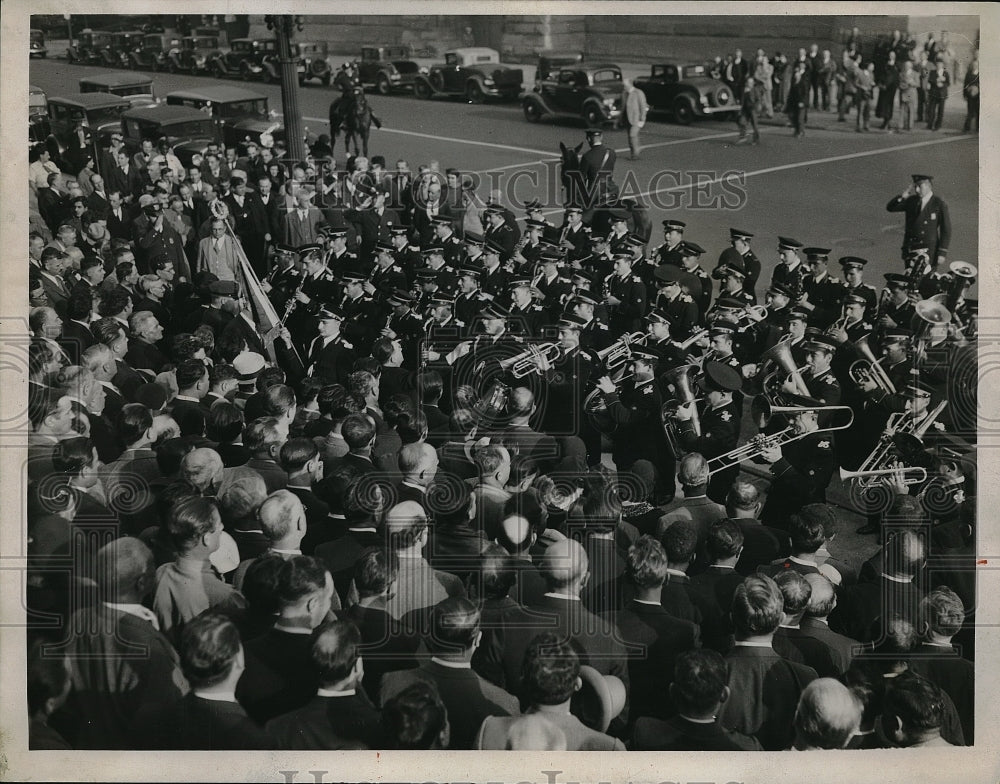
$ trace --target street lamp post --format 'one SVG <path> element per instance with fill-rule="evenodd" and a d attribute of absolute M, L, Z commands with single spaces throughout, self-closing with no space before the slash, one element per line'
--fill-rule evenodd
<path fill-rule="evenodd" d="M 291 40 L 295 31 L 303 29 L 300 16 L 286 15 L 269 15 L 264 18 L 269 30 L 273 30 L 277 41 L 281 79 L 281 90 L 286 143 L 290 159 L 300 161 L 305 159 L 306 154 L 301 112 L 299 108 L 297 67 L 298 58 L 292 55 Z"/>

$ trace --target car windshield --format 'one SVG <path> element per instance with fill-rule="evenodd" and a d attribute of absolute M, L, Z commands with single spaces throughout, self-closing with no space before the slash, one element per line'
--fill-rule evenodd
<path fill-rule="evenodd" d="M 201 38 L 194 39 L 193 44 L 193 48 L 204 49 L 211 49 L 218 48 L 218 38 L 203 37 Z"/>
<path fill-rule="evenodd" d="M 172 137 L 181 138 L 210 137 L 213 135 L 212 130 L 212 123 L 210 119 L 203 120 L 192 120 L 164 125 L 157 129 L 155 134 L 156 136 L 165 135 Z"/>
<path fill-rule="evenodd" d="M 97 109 L 91 109 L 87 111 L 87 121 L 89 125 L 96 126 L 119 121 L 123 110 L 129 107 L 115 106 L 111 106 Z"/>
<path fill-rule="evenodd" d="M 256 100 L 248 99 L 248 100 L 228 102 L 223 104 L 218 103 L 214 104 L 217 115 L 223 118 L 241 117 L 254 117 L 266 119 L 268 114 L 267 103 L 267 99 L 263 98 Z"/>
<path fill-rule="evenodd" d="M 621 82 L 622 78 L 620 71 L 609 69 L 604 69 L 602 70 L 594 71 L 592 75 L 592 79 L 594 83 L 613 82 Z"/>
<path fill-rule="evenodd" d="M 131 85 L 115 87 L 110 90 L 112 94 L 123 97 L 142 95 L 153 96 L 152 84 L 146 85 Z"/>

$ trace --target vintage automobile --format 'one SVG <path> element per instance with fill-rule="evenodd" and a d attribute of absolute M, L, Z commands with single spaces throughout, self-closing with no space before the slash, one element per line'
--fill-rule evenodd
<path fill-rule="evenodd" d="M 131 54 L 131 64 L 133 68 L 140 69 L 160 70 L 165 64 L 166 53 L 175 48 L 181 47 L 181 40 L 178 36 L 159 34 L 145 34 L 140 47 Z"/>
<path fill-rule="evenodd" d="M 276 113 L 269 111 L 267 96 L 236 86 L 216 85 L 170 92 L 166 96 L 166 103 L 171 106 L 182 106 L 199 110 L 212 117 L 215 128 L 215 139 L 223 142 L 227 147 L 235 146 L 241 154 L 245 151 L 245 143 L 250 140 L 259 142 L 262 133 L 268 132 L 274 140 L 284 140 L 285 132 Z M 316 141 L 315 135 L 306 131 L 306 141 L 309 146 Z"/>
<path fill-rule="evenodd" d="M 29 85 L 28 102 L 29 138 L 31 142 L 43 141 L 48 133 L 48 103 L 46 95 L 41 89 L 33 85 Z"/>
<path fill-rule="evenodd" d="M 30 29 L 29 58 L 37 57 L 42 58 L 47 58 L 47 49 L 46 45 L 45 32 L 39 29 Z"/>
<path fill-rule="evenodd" d="M 112 33 L 102 30 L 93 30 L 88 28 L 79 32 L 76 42 L 72 45 L 67 47 L 67 59 L 70 63 L 93 64 L 99 65 L 103 63 L 101 50 L 110 46 Z"/>
<path fill-rule="evenodd" d="M 618 121 L 622 114 L 623 87 L 621 69 L 615 64 L 578 64 L 574 66 L 561 68 L 547 78 L 537 82 L 534 88 L 521 96 L 522 107 L 526 118 L 529 122 L 538 122 L 543 116 L 582 118 L 589 127 Z"/>
<path fill-rule="evenodd" d="M 140 48 L 145 34 L 139 30 L 111 32 L 111 41 L 108 47 L 100 51 L 102 65 L 109 67 L 131 67 L 131 54 Z"/>
<path fill-rule="evenodd" d="M 231 40 L 229 51 L 224 50 L 217 52 L 210 60 L 208 68 L 220 77 L 238 77 L 244 80 L 260 80 L 274 82 L 281 80 L 278 60 L 277 41 L 273 39 L 255 39 L 243 38 Z M 300 61 L 297 67 L 299 81 L 303 79 L 305 72 L 305 65 Z"/>
<path fill-rule="evenodd" d="M 445 53 L 445 63 L 432 65 L 427 74 L 418 73 L 414 81 L 414 89 L 416 97 L 424 99 L 439 95 L 452 96 L 462 96 L 471 103 L 480 103 L 489 98 L 514 99 L 521 93 L 523 74 L 521 69 L 500 63 L 499 54 L 496 50 L 482 47 L 471 47 L 452 50 Z"/>
<path fill-rule="evenodd" d="M 421 67 L 410 58 L 410 48 L 406 46 L 373 46 L 362 46 L 360 59 L 354 62 L 363 86 L 374 86 L 379 94 L 387 95 L 396 90 L 412 90 L 417 74 L 421 72 Z M 428 69 L 424 68 L 422 72 L 427 73 Z"/>
<path fill-rule="evenodd" d="M 80 93 L 107 93 L 128 100 L 131 106 L 146 105 L 157 102 L 153 90 L 153 82 L 151 78 L 143 75 L 130 72 L 110 72 L 84 77 L 79 80 Z"/>
<path fill-rule="evenodd" d="M 204 112 L 187 107 L 161 104 L 153 106 L 130 109 L 122 113 L 121 124 L 125 146 L 131 152 L 139 151 L 143 140 L 148 139 L 155 143 L 162 137 L 166 137 L 181 163 L 186 166 L 190 165 L 193 155 L 204 153 L 210 143 L 215 141 L 214 120 Z"/>
<path fill-rule="evenodd" d="M 212 59 L 219 51 L 219 42 L 217 37 L 211 36 L 186 36 L 180 39 L 179 45 L 166 52 L 164 58 L 164 66 L 171 74 L 183 71 L 194 73 L 209 73 Z"/>
<path fill-rule="evenodd" d="M 303 68 L 299 78 L 300 84 L 310 79 L 317 79 L 325 86 L 329 86 L 333 74 L 333 70 L 328 58 L 328 44 L 319 42 L 295 42 L 293 46 L 293 53 L 299 57 Z"/>
<path fill-rule="evenodd" d="M 711 77 L 703 65 L 693 65 L 679 66 L 671 64 L 652 65 L 650 77 L 634 79 L 635 87 L 643 91 L 651 110 L 669 112 L 678 123 L 688 125 L 696 118 L 719 114 L 724 116 L 739 110 L 738 102 L 728 85 Z"/>
<path fill-rule="evenodd" d="M 60 160 L 69 148 L 79 148 L 77 128 L 82 125 L 87 140 L 86 145 L 95 149 L 106 145 L 106 140 L 112 133 L 121 131 L 121 116 L 131 106 L 126 99 L 103 92 L 92 92 L 53 97 L 48 100 L 48 118 L 45 133 L 45 142 L 53 159 Z"/>
<path fill-rule="evenodd" d="M 541 81 L 552 78 L 555 73 L 561 68 L 566 67 L 573 66 L 583 62 L 583 52 L 556 52 L 546 51 L 539 54 L 535 78 L 536 84 Z"/>

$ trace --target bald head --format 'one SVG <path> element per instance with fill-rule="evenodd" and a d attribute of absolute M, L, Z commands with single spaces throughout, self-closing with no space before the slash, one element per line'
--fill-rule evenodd
<path fill-rule="evenodd" d="M 509 515 L 502 521 L 500 534 L 497 541 L 502 545 L 513 555 L 527 550 L 534 541 L 531 525 L 527 519 L 520 515 Z"/>
<path fill-rule="evenodd" d="M 431 481 L 436 474 L 438 463 L 438 455 L 436 450 L 425 442 L 418 442 L 404 445 L 399 453 L 399 467 L 405 479 L 425 485 Z"/>
<path fill-rule="evenodd" d="M 111 542 L 100 549 L 97 555 L 96 570 L 96 578 L 101 590 L 102 596 L 106 601 L 129 603 L 140 603 L 153 585 L 154 557 L 148 546 L 138 539 L 130 537 L 122 537 Z"/>
<path fill-rule="evenodd" d="M 221 458 L 215 450 L 208 448 L 196 448 L 183 457 L 181 463 L 181 476 L 202 493 L 221 478 L 224 466 Z"/>
<path fill-rule="evenodd" d="M 511 392 L 508 405 L 511 416 L 516 419 L 529 417 L 534 407 L 534 395 L 531 390 L 525 387 L 517 387 Z"/>
<path fill-rule="evenodd" d="M 819 678 L 811 682 L 802 692 L 794 720 L 796 749 L 840 749 L 845 747 L 860 726 L 863 709 L 860 699 L 842 683 L 832 678 Z"/>
<path fill-rule="evenodd" d="M 264 533 L 273 548 L 284 549 L 297 549 L 305 532 L 305 513 L 301 500 L 289 490 L 281 489 L 276 491 L 266 498 L 258 512 L 258 518 Z"/>
<path fill-rule="evenodd" d="M 835 589 L 831 581 L 823 575 L 818 573 L 804 575 L 805 580 L 809 585 L 811 590 L 805 615 L 811 617 L 824 618 L 830 614 L 836 605 L 836 594 Z"/>
<path fill-rule="evenodd" d="M 390 543 L 396 551 L 417 550 L 422 549 L 424 543 L 427 524 L 426 512 L 420 504 L 414 501 L 404 501 L 392 507 L 386 517 L 386 525 L 389 536 Z"/>
<path fill-rule="evenodd" d="M 573 540 L 566 539 L 552 544 L 545 550 L 540 570 L 550 591 L 560 593 L 577 594 L 585 586 L 588 575 L 589 565 L 587 554 L 582 545 Z"/>

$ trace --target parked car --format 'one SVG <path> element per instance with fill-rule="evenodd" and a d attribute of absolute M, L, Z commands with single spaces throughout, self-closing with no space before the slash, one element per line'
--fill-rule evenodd
<path fill-rule="evenodd" d="M 686 65 L 660 64 L 652 66 L 649 78 L 635 78 L 634 86 L 644 92 L 651 110 L 669 112 L 679 124 L 689 124 L 696 118 L 719 114 L 726 114 L 738 111 L 739 107 L 736 98 L 727 84 L 710 76 L 703 65 Z"/>
<path fill-rule="evenodd" d="M 280 67 L 277 61 L 278 55 L 276 39 L 254 39 L 244 38 L 231 40 L 229 50 L 221 50 L 210 59 L 209 68 L 220 77 L 237 77 L 247 80 L 261 80 L 275 82 L 280 80 Z M 302 81 L 305 73 L 305 67 L 301 61 L 297 65 L 298 77 Z"/>
<path fill-rule="evenodd" d="M 262 94 L 240 87 L 225 85 L 214 85 L 193 89 L 174 91 L 166 95 L 166 103 L 171 106 L 182 106 L 202 111 L 212 117 L 215 127 L 215 138 L 229 147 L 234 145 L 242 155 L 246 142 L 251 140 L 259 142 L 261 133 L 269 132 L 274 140 L 285 140 L 285 130 L 275 112 L 269 111 L 268 98 Z M 306 141 L 309 146 L 316 141 L 316 136 L 306 131 Z"/>
<path fill-rule="evenodd" d="M 141 46 L 145 33 L 139 30 L 128 30 L 111 33 L 111 40 L 108 47 L 100 51 L 102 65 L 109 67 L 131 67 L 131 54 Z"/>
<path fill-rule="evenodd" d="M 155 143 L 162 137 L 166 137 L 174 149 L 174 153 L 183 165 L 189 166 L 194 153 L 204 154 L 209 144 L 215 141 L 215 131 L 213 119 L 204 112 L 186 106 L 159 105 L 129 109 L 122 114 L 121 123 L 125 146 L 131 152 L 139 151 L 143 140 L 148 139 Z"/>
<path fill-rule="evenodd" d="M 61 160 L 68 149 L 79 149 L 80 145 L 76 128 L 82 124 L 86 138 L 85 146 L 95 150 L 106 145 L 106 140 L 112 133 L 121 131 L 121 118 L 130 105 L 126 99 L 104 92 L 92 92 L 53 97 L 48 100 L 48 117 L 44 131 L 46 145 L 53 159 Z"/>
<path fill-rule="evenodd" d="M 80 93 L 105 93 L 117 96 L 128 100 L 131 106 L 146 105 L 156 102 L 153 87 L 153 80 L 149 77 L 131 72 L 110 72 L 84 77 L 79 80 Z"/>
<path fill-rule="evenodd" d="M 29 138 L 31 142 L 44 141 L 48 131 L 48 103 L 46 95 L 41 89 L 33 85 L 29 85 L 28 104 Z"/>
<path fill-rule="evenodd" d="M 43 58 L 47 58 L 47 51 L 45 35 L 44 31 L 39 29 L 30 29 L 29 58 L 36 57 Z"/>
<path fill-rule="evenodd" d="M 412 90 L 416 79 L 422 68 L 410 58 L 412 52 L 408 46 L 362 46 L 360 60 L 354 62 L 361 82 L 364 86 L 374 86 L 379 94 L 387 95 L 396 90 Z M 428 69 L 424 68 L 422 72 L 427 73 Z"/>
<path fill-rule="evenodd" d="M 479 103 L 488 98 L 514 99 L 519 95 L 522 88 L 523 74 L 521 69 L 500 63 L 499 54 L 496 50 L 482 47 L 472 47 L 452 50 L 445 53 L 445 63 L 432 65 L 427 74 L 418 73 L 414 82 L 415 96 L 424 99 L 439 95 L 452 96 L 464 96 L 470 103 Z"/>
<path fill-rule="evenodd" d="M 320 42 L 295 42 L 293 46 L 294 53 L 297 53 L 303 67 L 300 84 L 310 79 L 317 79 L 325 86 L 329 86 L 333 74 L 333 70 L 328 58 L 328 44 Z"/>
<path fill-rule="evenodd" d="M 543 116 L 582 118 L 590 127 L 620 120 L 623 109 L 623 90 L 621 69 L 615 64 L 595 64 L 586 66 L 579 64 L 575 66 L 561 68 L 548 78 L 539 81 L 532 90 L 521 95 L 522 106 L 526 119 L 530 122 L 538 122 Z"/>
<path fill-rule="evenodd" d="M 67 58 L 70 63 L 95 64 L 103 64 L 101 50 L 111 45 L 111 33 L 103 30 L 93 30 L 88 28 L 79 32 L 75 43 L 67 48 Z"/>
<path fill-rule="evenodd" d="M 144 35 L 140 47 L 131 54 L 132 67 L 139 69 L 148 69 L 156 71 L 165 67 L 166 55 L 170 50 L 181 47 L 181 39 L 177 36 L 154 33 Z"/>
<path fill-rule="evenodd" d="M 578 65 L 583 62 L 584 57 L 582 52 L 553 52 L 547 51 L 539 54 L 535 78 L 536 84 L 543 80 L 550 79 L 560 68 Z"/>
<path fill-rule="evenodd" d="M 209 36 L 186 36 L 179 40 L 179 45 L 166 52 L 164 58 L 164 67 L 171 73 L 182 71 L 194 73 L 205 73 L 209 72 L 212 60 L 219 51 L 219 42 L 217 37 Z"/>

